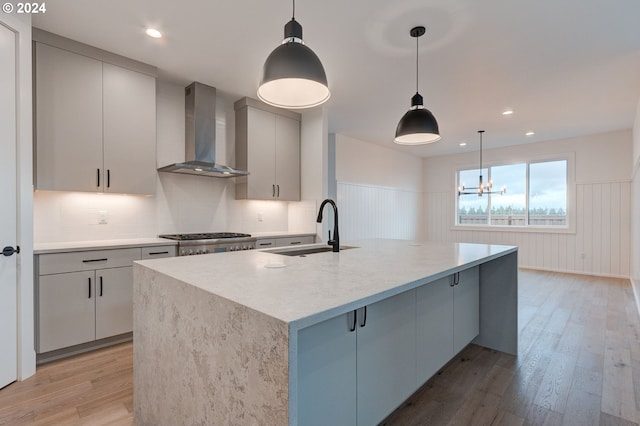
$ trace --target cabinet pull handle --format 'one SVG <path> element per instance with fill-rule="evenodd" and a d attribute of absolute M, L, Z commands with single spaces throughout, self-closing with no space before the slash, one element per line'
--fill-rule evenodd
<path fill-rule="evenodd" d="M 110 169 L 107 169 L 107 188 L 110 188 Z"/>
<path fill-rule="evenodd" d="M 290 242 L 290 245 L 296 245 L 301 244 L 301 241 L 294 241 Z"/>
<path fill-rule="evenodd" d="M 90 299 L 92 297 L 91 292 L 91 278 L 88 278 L 88 298 Z"/>
<path fill-rule="evenodd" d="M 100 187 L 100 169 L 97 169 L 97 187 Z"/>
<path fill-rule="evenodd" d="M 354 317 L 353 322 L 353 326 L 349 328 L 350 333 L 351 332 L 354 332 L 356 328 L 357 322 L 357 310 L 354 310 L 353 313 Z"/>
<path fill-rule="evenodd" d="M 275 184 L 272 184 L 272 197 L 275 197 Z"/>
<path fill-rule="evenodd" d="M 83 263 L 88 263 L 97 262 L 108 261 L 108 258 L 102 258 L 98 259 L 94 259 L 82 260 Z"/>
<path fill-rule="evenodd" d="M 459 283 L 459 275 L 460 273 L 458 272 L 454 274 L 454 285 L 458 285 Z"/>
<path fill-rule="evenodd" d="M 100 292 L 99 296 L 102 297 L 103 295 L 103 278 L 104 277 L 100 276 Z"/>
<path fill-rule="evenodd" d="M 280 191 L 279 186 L 279 184 L 275 186 L 277 186 L 277 198 L 279 198 Z"/>
<path fill-rule="evenodd" d="M 269 242 L 267 243 L 259 243 L 260 246 L 269 246 L 273 244 L 274 243 Z"/>
<path fill-rule="evenodd" d="M 162 251 L 160 252 L 150 252 L 149 255 L 154 255 L 169 254 L 169 252 L 167 251 Z"/>
<path fill-rule="evenodd" d="M 360 324 L 360 326 L 361 328 L 366 326 L 367 316 L 367 306 L 365 306 L 364 309 L 364 316 L 363 320 Z"/>

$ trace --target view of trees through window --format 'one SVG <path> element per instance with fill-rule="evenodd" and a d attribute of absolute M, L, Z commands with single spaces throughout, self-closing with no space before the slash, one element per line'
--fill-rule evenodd
<path fill-rule="evenodd" d="M 511 164 L 484 168 L 482 174 L 484 183 L 493 181 L 493 191 L 499 191 L 502 186 L 506 186 L 507 190 L 505 194 L 484 194 L 480 197 L 476 194 L 461 194 L 458 198 L 456 223 L 460 225 L 525 226 L 567 226 L 567 160 Z M 479 186 L 479 169 L 470 169 L 458 171 L 458 184 L 470 188 Z"/>

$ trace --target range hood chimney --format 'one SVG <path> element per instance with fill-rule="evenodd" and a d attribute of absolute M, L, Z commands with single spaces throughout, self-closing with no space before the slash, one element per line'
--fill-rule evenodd
<path fill-rule="evenodd" d="M 186 162 L 176 163 L 159 168 L 158 172 L 167 172 L 226 178 L 249 175 L 247 171 L 238 170 L 215 162 L 216 128 L 215 112 L 216 96 L 216 88 L 196 82 L 194 82 L 185 88 L 185 152 Z"/>

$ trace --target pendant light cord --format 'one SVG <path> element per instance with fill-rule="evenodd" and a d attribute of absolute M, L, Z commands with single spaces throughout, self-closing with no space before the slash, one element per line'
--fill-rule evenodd
<path fill-rule="evenodd" d="M 482 174 L 482 132 L 478 132 L 480 133 L 480 174 Z"/>
<path fill-rule="evenodd" d="M 416 93 L 420 92 L 419 91 L 418 88 L 418 84 L 419 66 L 419 57 L 418 53 L 419 51 L 418 46 L 418 42 L 419 36 L 414 38 L 416 38 Z"/>
<path fill-rule="evenodd" d="M 295 20 L 295 0 L 293 0 L 293 5 L 292 20 Z"/>

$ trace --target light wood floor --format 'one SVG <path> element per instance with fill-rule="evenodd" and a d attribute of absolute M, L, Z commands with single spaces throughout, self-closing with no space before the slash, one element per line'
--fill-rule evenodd
<path fill-rule="evenodd" d="M 611 279 L 521 270 L 519 276 L 519 356 L 515 357 L 472 345 L 464 350 L 385 421 L 385 425 L 637 425 L 640 420 L 640 320 L 628 280 Z M 33 377 L 0 390 L 0 425 L 42 424 L 47 425 L 133 425 L 132 406 L 132 344 L 128 343 L 40 366 Z"/>

